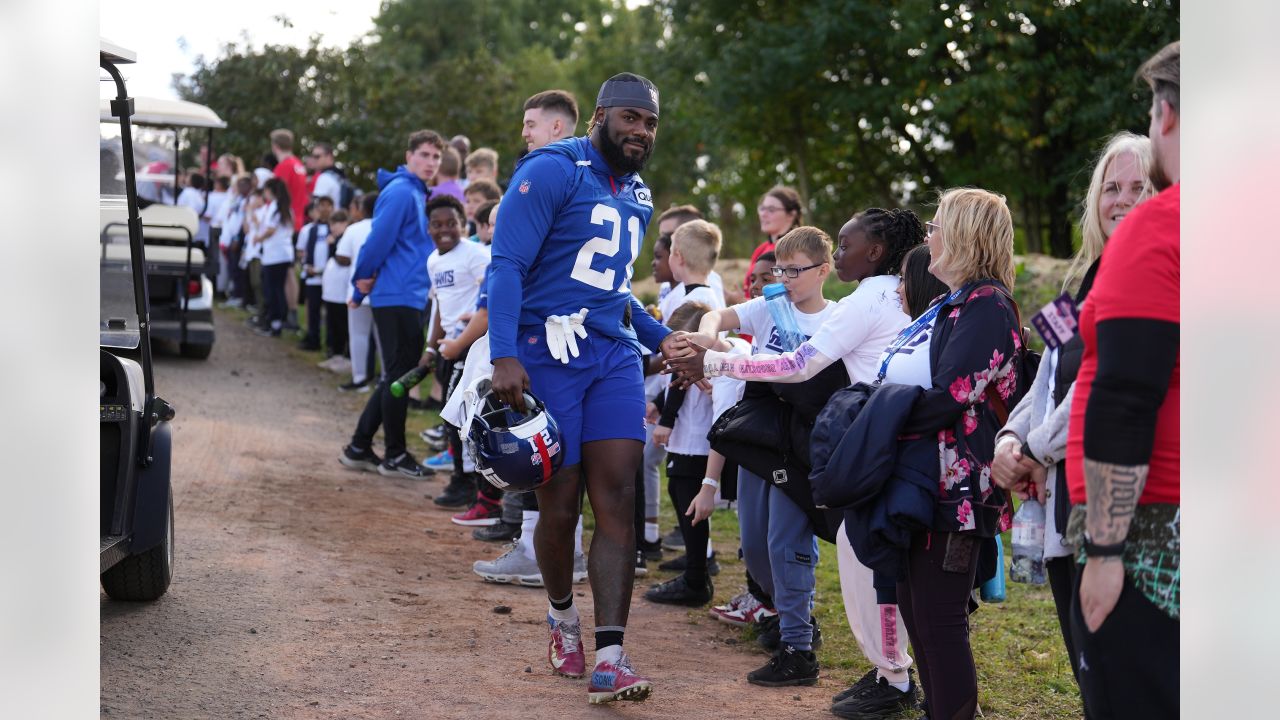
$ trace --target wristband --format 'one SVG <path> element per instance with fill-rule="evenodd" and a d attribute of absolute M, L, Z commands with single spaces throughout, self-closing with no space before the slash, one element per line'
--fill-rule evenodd
<path fill-rule="evenodd" d="M 705 477 L 701 484 L 706 486 L 710 486 L 716 489 L 719 489 L 719 483 L 716 479 L 709 477 Z"/>
<path fill-rule="evenodd" d="M 1087 557 L 1119 557 L 1123 556 L 1125 550 L 1126 544 L 1123 540 L 1117 543 L 1108 545 L 1101 545 L 1093 543 L 1087 530 L 1084 534 L 1083 546 Z"/>

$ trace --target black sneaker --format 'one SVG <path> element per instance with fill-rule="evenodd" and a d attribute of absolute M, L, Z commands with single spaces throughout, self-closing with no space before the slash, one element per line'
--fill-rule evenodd
<path fill-rule="evenodd" d="M 309 343 L 305 342 L 300 342 L 297 346 L 299 350 L 306 351 L 319 351 L 322 346 L 317 343 Z"/>
<path fill-rule="evenodd" d="M 683 572 L 687 569 L 687 555 L 683 554 L 659 565 L 658 569 L 666 571 Z M 715 551 L 712 552 L 707 564 L 707 574 L 713 576 L 717 576 L 720 572 L 720 567 L 717 560 Z"/>
<path fill-rule="evenodd" d="M 837 717 L 856 720 L 878 720 L 882 718 L 896 717 L 901 711 L 913 708 L 916 704 L 916 685 L 909 673 L 909 688 L 905 692 L 892 687 L 885 678 L 876 679 L 871 683 L 858 689 L 855 693 L 832 705 L 831 710 Z M 875 677 L 874 668 L 870 676 Z"/>
<path fill-rule="evenodd" d="M 637 548 L 643 553 L 646 560 L 661 561 L 663 556 L 662 545 L 660 540 L 651 542 L 640 540 L 637 543 Z"/>
<path fill-rule="evenodd" d="M 764 649 L 771 652 L 775 652 L 781 644 L 780 615 L 774 615 L 761 620 L 757 626 L 757 642 Z M 822 644 L 822 634 L 816 618 L 811 616 L 810 620 L 813 630 L 811 643 L 813 648 L 819 648 Z"/>
<path fill-rule="evenodd" d="M 500 542 L 504 543 L 513 541 L 519 536 L 521 525 L 499 521 L 496 525 L 478 527 L 472 532 L 473 539 L 488 542 Z"/>
<path fill-rule="evenodd" d="M 695 607 L 707 604 L 713 597 L 714 589 L 709 576 L 705 582 L 704 587 L 698 588 L 689 583 L 686 576 L 682 574 L 672 579 L 654 586 L 645 592 L 645 599 L 658 603 L 681 605 Z"/>
<path fill-rule="evenodd" d="M 393 477 L 402 476 L 414 479 L 424 479 L 433 476 L 436 471 L 419 463 L 406 451 L 393 460 L 389 459 L 378 466 L 379 474 Z"/>
<path fill-rule="evenodd" d="M 367 380 L 359 383 L 351 382 L 344 383 L 338 386 L 338 390 L 345 392 L 359 390 L 367 386 L 369 383 Z"/>
<path fill-rule="evenodd" d="M 356 450 L 351 445 L 347 445 L 343 449 L 339 459 L 341 464 L 350 469 L 361 471 L 376 472 L 382 463 L 382 459 L 370 449 Z"/>
<path fill-rule="evenodd" d="M 641 550 L 637 550 L 634 573 L 634 577 L 645 577 L 648 573 L 647 563 L 644 552 Z"/>
<path fill-rule="evenodd" d="M 469 507 L 476 501 L 477 487 L 474 474 L 454 474 L 442 494 L 433 499 L 433 503 L 438 507 L 444 509 L 463 509 Z"/>
<path fill-rule="evenodd" d="M 660 540 L 662 549 L 669 550 L 675 552 L 682 552 L 686 549 L 684 539 L 679 527 L 676 527 Z"/>
<path fill-rule="evenodd" d="M 756 685 L 770 687 L 797 686 L 811 686 L 817 683 L 819 675 L 819 665 L 813 650 L 799 650 L 788 644 L 775 653 L 765 665 L 747 675 L 748 682 Z"/>
<path fill-rule="evenodd" d="M 877 680 L 877 674 L 878 670 L 875 666 L 853 685 L 837 694 L 832 697 L 833 704 L 837 704 L 846 699 L 875 684 Z"/>

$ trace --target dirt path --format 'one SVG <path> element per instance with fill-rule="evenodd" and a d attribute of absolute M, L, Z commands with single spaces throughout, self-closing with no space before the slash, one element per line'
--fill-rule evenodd
<path fill-rule="evenodd" d="M 220 315 L 215 353 L 207 362 L 157 358 L 157 389 L 176 406 L 174 471 L 177 569 L 168 595 L 152 605 L 101 601 L 102 715 L 131 718 L 215 718 L 407 717 L 474 718 L 589 717 L 774 718 L 824 715 L 837 684 L 824 678 L 818 688 L 766 689 L 747 685 L 743 677 L 766 657 L 736 643 L 737 633 L 699 613 L 633 600 L 627 644 L 640 670 L 657 684 L 649 702 L 601 708 L 586 705 L 586 681 L 552 677 L 546 662 L 545 596 L 542 591 L 481 583 L 469 568 L 473 561 L 494 556 L 495 546 L 477 542 L 425 498 L 442 490 L 443 481 L 396 480 L 344 470 L 335 460 L 365 396 L 348 396 L 333 390 L 333 376 L 290 355 L 283 344 L 254 336 L 230 315 Z M 591 592 L 586 584 L 577 586 L 583 616 L 591 617 Z M 512 608 L 510 615 L 493 613 L 500 604 Z"/>

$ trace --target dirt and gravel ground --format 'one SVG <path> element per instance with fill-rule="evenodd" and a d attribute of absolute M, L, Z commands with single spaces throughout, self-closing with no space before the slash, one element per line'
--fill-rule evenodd
<path fill-rule="evenodd" d="M 648 702 L 597 708 L 586 703 L 587 681 L 553 677 L 546 663 L 545 595 L 539 590 L 481 583 L 470 569 L 472 561 L 494 557 L 496 546 L 476 542 L 427 499 L 443 488 L 443 481 L 396 480 L 342 469 L 336 457 L 366 396 L 337 393 L 333 375 L 313 367 L 280 342 L 254 336 L 232 315 L 219 315 L 217 346 L 208 362 L 189 361 L 169 356 L 157 358 L 157 391 L 176 405 L 174 477 L 177 568 L 169 594 L 151 605 L 101 601 L 102 716 L 132 718 L 453 718 L 608 717 L 755 718 L 828 717 L 829 697 L 843 686 L 825 677 L 816 688 L 765 689 L 747 685 L 743 677 L 766 657 L 738 640 L 738 632 L 697 613 L 634 600 L 626 643 L 642 672 L 657 683 Z M 587 584 L 577 586 L 582 614 L 591 617 L 592 595 Z"/>

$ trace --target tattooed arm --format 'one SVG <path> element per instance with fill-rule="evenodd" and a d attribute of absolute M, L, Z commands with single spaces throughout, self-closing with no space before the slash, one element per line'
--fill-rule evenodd
<path fill-rule="evenodd" d="M 1178 359 L 1179 325 L 1171 322 L 1126 318 L 1099 322 L 1097 328 L 1098 367 L 1086 408 L 1084 436 L 1084 466 L 1087 496 L 1086 531 L 1094 545 L 1114 545 L 1124 542 L 1147 480 L 1158 412 L 1163 402 Z M 1081 582 L 1080 599 L 1085 622 L 1090 631 L 1096 631 L 1114 608 L 1124 584 L 1124 567 L 1120 556 L 1089 557 Z"/>

